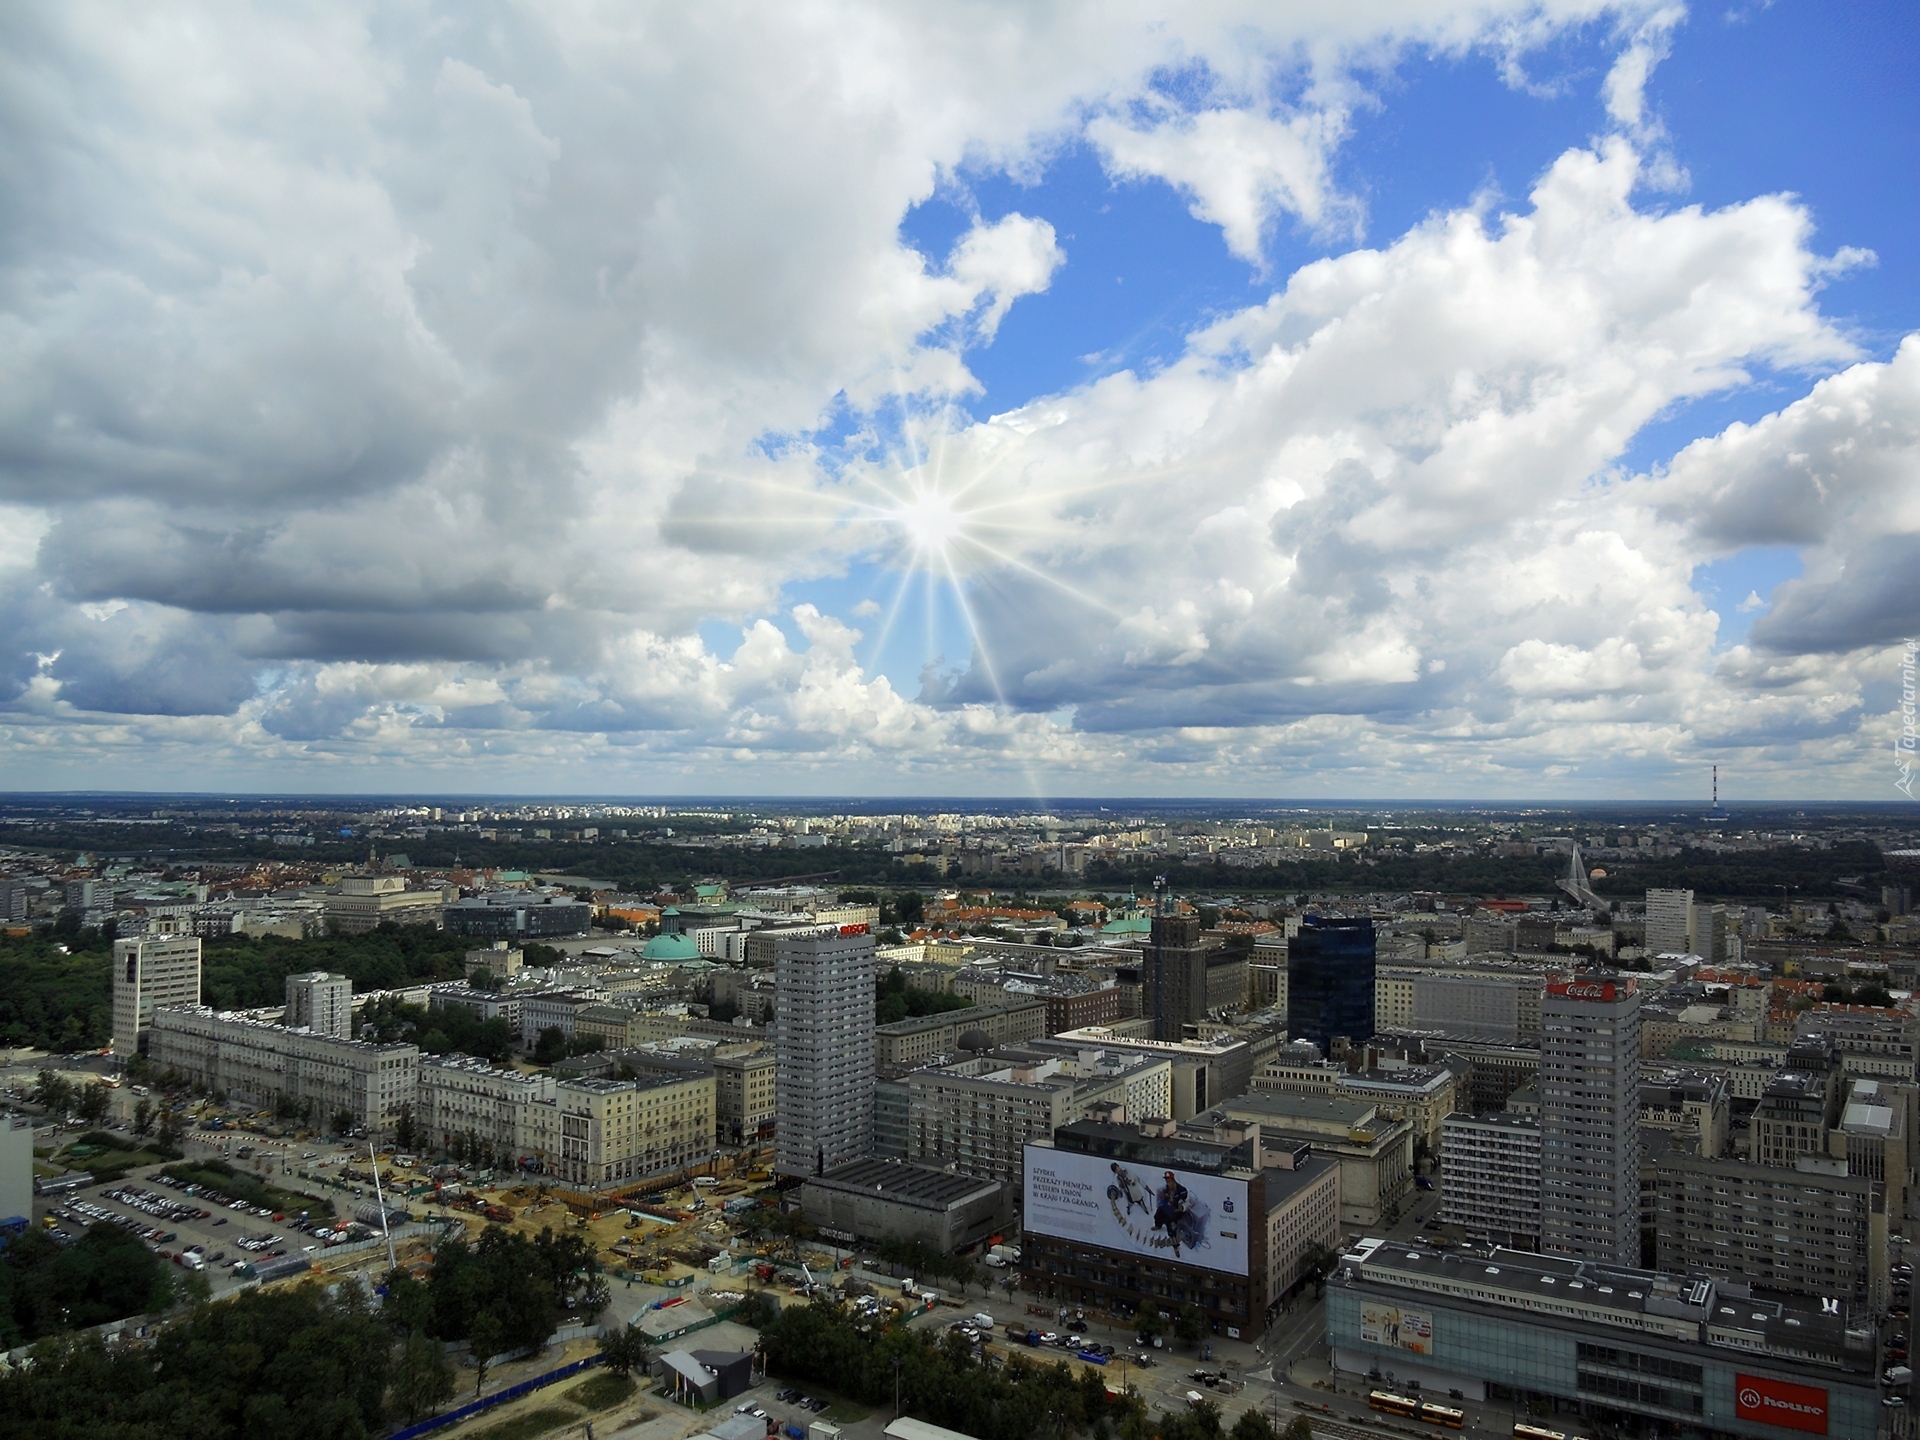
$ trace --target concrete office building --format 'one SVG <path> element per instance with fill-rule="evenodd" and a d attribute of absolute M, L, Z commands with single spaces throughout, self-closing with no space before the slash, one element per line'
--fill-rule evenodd
<path fill-rule="evenodd" d="M 147 934 L 114 941 L 112 1008 L 113 1022 L 112 1053 L 125 1060 L 139 1053 L 141 1036 L 149 1029 L 158 1006 L 198 1006 L 201 996 L 202 941 L 177 919 L 154 920 Z"/>
<path fill-rule="evenodd" d="M 415 1103 L 419 1051 L 410 1043 L 378 1044 L 356 1041 L 195 1006 L 157 1008 L 149 1036 L 149 1059 L 158 1069 L 176 1068 L 196 1090 L 226 1092 L 240 1103 L 272 1109 L 283 1100 L 296 1106 L 316 1126 L 331 1128 L 344 1113 L 353 1127 L 377 1134 L 389 1134 L 402 1106 Z"/>
<path fill-rule="evenodd" d="M 1847 1175 L 1845 1160 L 1804 1154 L 1792 1168 L 1755 1164 L 1732 1158 L 1704 1158 L 1670 1153 L 1654 1163 L 1654 1225 L 1658 1268 L 1675 1273 L 1705 1273 L 1805 1295 L 1843 1297 L 1876 1309 L 1884 1307 L 1887 1266 L 1887 1220 L 1880 1187 L 1871 1179 Z"/>
<path fill-rule="evenodd" d="M 1248 1004 L 1251 1009 L 1273 1009 L 1286 1014 L 1289 1004 L 1288 971 L 1284 936 L 1275 936 L 1273 944 L 1262 944 L 1268 937 L 1258 937 L 1248 968 Z"/>
<path fill-rule="evenodd" d="M 946 1255 L 977 1245 L 1008 1228 L 1012 1212 L 1010 1187 L 1003 1182 L 893 1159 L 866 1158 L 809 1179 L 800 1188 L 801 1214 L 827 1237 L 846 1245 L 869 1244 L 890 1236 L 919 1241 Z"/>
<path fill-rule="evenodd" d="M 864 926 L 850 926 L 816 934 L 780 934 L 774 951 L 779 1008 L 776 1025 L 776 1170 L 787 1175 L 820 1175 L 871 1154 L 875 1073 L 875 961 L 873 936 Z"/>
<path fill-rule="evenodd" d="M 1265 1146 L 1278 1151 L 1306 1144 L 1339 1168 L 1339 1220 L 1343 1226 L 1363 1232 L 1393 1222 L 1414 1193 L 1414 1126 L 1410 1120 L 1392 1118 L 1378 1103 L 1341 1096 L 1257 1092 L 1236 1098 L 1194 1118 L 1192 1125 L 1257 1124 Z"/>
<path fill-rule="evenodd" d="M 1723 1075 L 1699 1070 L 1654 1068 L 1643 1071 L 1640 1086 L 1640 1123 L 1643 1130 L 1662 1130 L 1679 1137 L 1691 1137 L 1696 1154 L 1709 1158 L 1725 1154 L 1729 1143 L 1731 1095 L 1727 1079 Z"/>
<path fill-rule="evenodd" d="M 0 876 L 0 922 L 18 924 L 27 922 L 30 917 L 32 893 L 26 879 L 13 876 Z"/>
<path fill-rule="evenodd" d="M 1729 925 L 1726 907 L 1721 904 L 1695 904 L 1691 907 L 1690 916 L 1688 952 L 1699 956 L 1714 965 L 1724 964 L 1729 958 Z"/>
<path fill-rule="evenodd" d="M 1506 1250 L 1471 1255 L 1370 1238 L 1347 1252 L 1326 1291 L 1327 1338 L 1335 1367 L 1349 1375 L 1389 1374 L 1396 1390 L 1416 1381 L 1424 1392 L 1458 1391 L 1470 1399 L 1538 1409 L 1536 1425 L 1565 1433 L 1684 1434 L 1762 1440 L 1804 1432 L 1865 1440 L 1883 1432 L 1868 1319 L 1844 1303 L 1748 1286 Z"/>
<path fill-rule="evenodd" d="M 1230 1031 L 1205 1039 L 1158 1041 L 1131 1032 L 1145 1026 L 1139 1022 L 1130 1027 L 1089 1027 L 1026 1043 L 1028 1048 L 1072 1055 L 1086 1049 L 1114 1049 L 1167 1060 L 1171 1068 L 1172 1104 L 1170 1114 L 1176 1119 L 1187 1119 L 1225 1097 L 1241 1095 L 1249 1089 L 1256 1071 L 1279 1047 Z"/>
<path fill-rule="evenodd" d="M 1441 1224 L 1457 1226 L 1470 1238 L 1520 1250 L 1538 1251 L 1541 1235 L 1541 1130 L 1536 1118 L 1516 1115 L 1455 1113 L 1445 1119 L 1442 1141 Z"/>
<path fill-rule="evenodd" d="M 451 933 L 491 940 L 537 941 L 586 934 L 590 927 L 593 906 L 566 895 L 543 895 L 522 891 L 505 891 L 463 898 L 445 905 L 442 914 L 445 928 Z"/>
<path fill-rule="evenodd" d="M 1645 901 L 1645 948 L 1648 955 L 1679 954 L 1692 953 L 1694 894 L 1692 890 L 1648 889 Z"/>
<path fill-rule="evenodd" d="M 1548 986 L 1543 1002 L 1541 1074 L 1543 1253 L 1630 1267 L 1638 1262 L 1640 1225 L 1640 1049 L 1638 1029 L 1639 994 L 1633 977 L 1595 971 Z"/>
<path fill-rule="evenodd" d="M 439 925 L 443 906 L 457 891 L 439 888 L 407 890 L 405 878 L 397 876 L 343 877 L 336 891 L 320 894 L 326 925 L 342 934 L 368 934 L 380 924 L 419 925 Z"/>
<path fill-rule="evenodd" d="M 508 983 L 517 978 L 524 967 L 524 951 L 503 940 L 497 940 L 488 946 L 469 949 L 464 954 L 462 963 L 465 975 L 470 979 L 484 971 L 503 984 Z"/>
<path fill-rule="evenodd" d="M 0 1114 L 0 1222 L 19 1218 L 31 1222 L 34 1178 L 32 1145 L 34 1121 L 24 1114 L 9 1112 Z"/>
<path fill-rule="evenodd" d="M 910 1141 L 911 1090 L 907 1079 L 876 1078 L 874 1108 L 873 1154 L 878 1158 L 906 1160 L 909 1154 Z"/>
<path fill-rule="evenodd" d="M 1246 994 L 1246 955 L 1202 943 L 1199 918 L 1189 915 L 1163 914 L 1152 916 L 1149 942 L 1142 956 L 1143 1014 L 1151 1020 L 1153 1039 L 1174 1042 L 1186 1037 L 1191 1027 L 1219 1012 L 1244 1010 Z"/>
<path fill-rule="evenodd" d="M 347 976 L 320 971 L 288 975 L 285 981 L 285 1025 L 296 1028 L 308 1028 L 316 1033 L 341 1038 L 352 1038 L 352 984 Z"/>
<path fill-rule="evenodd" d="M 1371 918 L 1337 919 L 1308 915 L 1288 943 L 1288 1032 L 1293 1039 L 1309 1039 L 1330 1056 L 1336 1036 L 1359 1043 L 1374 1035 L 1375 939 Z"/>

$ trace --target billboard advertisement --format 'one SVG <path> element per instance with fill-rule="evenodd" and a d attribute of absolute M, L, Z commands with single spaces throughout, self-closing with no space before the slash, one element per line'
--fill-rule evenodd
<path fill-rule="evenodd" d="M 1373 1303 L 1363 1303 L 1361 1308 L 1360 1337 L 1363 1342 L 1399 1349 L 1422 1355 L 1432 1355 L 1432 1312 L 1400 1309 Z"/>
<path fill-rule="evenodd" d="M 1248 1182 L 1207 1174 L 1030 1145 L 1025 1148 L 1024 1228 L 1031 1232 L 1243 1276 L 1248 1273 Z"/>
<path fill-rule="evenodd" d="M 1828 1392 L 1822 1388 L 1736 1373 L 1736 1415 L 1741 1420 L 1822 1436 L 1828 1433 Z"/>

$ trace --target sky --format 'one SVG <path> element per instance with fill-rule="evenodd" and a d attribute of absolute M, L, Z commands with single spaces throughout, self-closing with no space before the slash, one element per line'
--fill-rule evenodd
<path fill-rule="evenodd" d="M 0 789 L 641 794 L 1689 799 L 1719 765 L 1723 799 L 1911 799 L 1912 642 L 1920 617 L 1920 12 L 1909 3 L 1341 0 L 1037 3 L 174 5 L 141 11 L 74 0 L 0 11 Z"/>

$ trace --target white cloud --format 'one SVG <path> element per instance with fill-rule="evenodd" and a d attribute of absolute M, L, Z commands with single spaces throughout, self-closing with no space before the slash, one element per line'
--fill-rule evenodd
<path fill-rule="evenodd" d="M 1351 234 L 1359 229 L 1359 206 L 1352 197 L 1340 194 L 1329 176 L 1330 157 L 1346 133 L 1346 116 L 1338 110 L 1320 110 L 1283 117 L 1245 109 L 1214 108 L 1192 115 L 1168 115 L 1143 128 L 1110 117 L 1099 117 L 1088 125 L 1087 135 L 1103 152 L 1110 172 L 1129 178 L 1158 178 L 1191 196 L 1194 218 L 1220 226 L 1231 253 L 1263 269 L 1263 233 L 1279 214 L 1291 213 L 1311 229 Z"/>
<path fill-rule="evenodd" d="M 1664 474 L 1627 483 L 1610 475 L 1633 434 L 1676 402 L 1741 385 L 1756 369 L 1845 366 L 1858 357 L 1813 300 L 1838 263 L 1812 254 L 1807 213 L 1777 196 L 1716 210 L 1636 208 L 1653 133 L 1644 87 L 1676 18 L 1652 4 L 1276 6 L 992 5 L 932 13 L 889 6 L 358 9 L 128 12 L 85 2 L 0 19 L 11 237 L 0 279 L 0 768 L 23 784 L 258 776 L 457 775 L 536 787 L 559 772 L 835 783 L 956 773 L 985 789 L 1051 771 L 1127 786 L 1156 771 L 1238 784 L 1460 782 L 1667 764 L 1710 742 L 1845 768 L 1860 687 L 1851 657 L 1898 612 L 1911 542 L 1912 356 L 1843 370 L 1779 416 L 1693 447 Z M 1211 322 L 1158 374 L 1118 374 L 941 437 L 926 416 L 975 385 L 968 363 L 1022 301 L 1056 283 L 1076 244 L 1030 212 L 980 220 L 931 260 L 903 242 L 902 217 L 963 169 L 1037 180 L 1057 148 L 1088 136 L 1118 174 L 1170 183 L 1256 267 L 1273 225 L 1351 234 L 1361 211 L 1334 177 L 1360 84 L 1410 48 L 1514 54 L 1598 18 L 1621 37 L 1604 98 L 1624 137 L 1563 155 L 1509 215 L 1468 208 L 1298 271 L 1271 298 Z M 809 584 L 900 544 L 870 508 L 900 391 L 964 514 L 955 552 L 986 647 L 915 698 L 863 665 L 851 629 L 805 601 Z M 1776 533 L 1808 548 L 1808 570 L 1729 652 L 1687 577 L 1703 557 Z M 1209 76 L 1200 100 L 1173 105 L 1168 74 Z M 716 620 L 743 638 L 714 650 L 698 638 Z"/>

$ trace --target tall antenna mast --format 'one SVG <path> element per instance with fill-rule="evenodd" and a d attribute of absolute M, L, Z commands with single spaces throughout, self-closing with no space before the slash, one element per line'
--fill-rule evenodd
<path fill-rule="evenodd" d="M 1717 783 L 1717 763 L 1712 768 L 1712 807 L 1716 812 L 1719 808 L 1718 804 Z"/>

